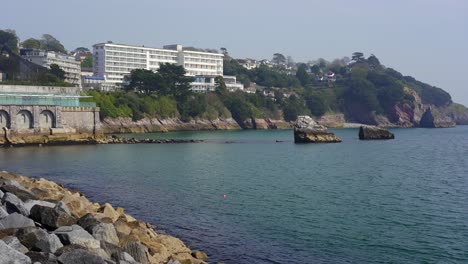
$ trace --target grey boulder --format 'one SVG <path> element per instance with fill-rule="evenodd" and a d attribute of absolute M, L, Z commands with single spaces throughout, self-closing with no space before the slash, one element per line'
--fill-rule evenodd
<path fill-rule="evenodd" d="M 33 263 L 39 262 L 37 263 L 46 264 L 58 264 L 57 257 L 54 255 L 50 253 L 44 252 L 39 252 L 31 251 L 25 254 L 29 257 Z"/>
<path fill-rule="evenodd" d="M 24 206 L 29 210 L 27 211 L 31 211 L 32 207 L 35 205 L 39 205 L 47 207 L 53 208 L 57 205 L 56 204 L 51 202 L 39 200 L 26 200 L 28 201 L 24 202 Z"/>
<path fill-rule="evenodd" d="M 137 242 L 131 242 L 128 244 L 123 248 L 125 252 L 129 253 L 134 259 L 135 260 L 143 264 L 149 264 L 148 250 L 147 247 Z"/>
<path fill-rule="evenodd" d="M 25 216 L 29 216 L 29 211 L 24 205 L 23 201 L 20 199 L 15 195 L 11 193 L 5 193 L 5 194 L 2 198 L 2 204 L 3 202 L 8 213 L 12 213 L 16 212 L 21 214 Z"/>
<path fill-rule="evenodd" d="M 2 239 L 7 245 L 18 251 L 22 253 L 25 253 L 29 251 L 27 247 L 26 247 L 21 243 L 17 237 L 13 236 L 7 236 Z"/>
<path fill-rule="evenodd" d="M 8 217 L 8 214 L 6 210 L 6 209 L 1 206 L 0 207 L 0 219 L 2 219 L 6 217 L 7 215 Z"/>
<path fill-rule="evenodd" d="M 16 229 L 30 227 L 35 227 L 34 221 L 22 215 L 15 212 L 0 220 L 0 229 L 7 229 L 14 228 Z"/>
<path fill-rule="evenodd" d="M 7 245 L 3 240 L 0 240 L 0 256 L 1 256 L 0 260 L 0 264 L 29 264 L 31 263 L 31 259 L 29 257 Z"/>
<path fill-rule="evenodd" d="M 76 219 L 60 209 L 56 208 L 52 208 L 45 206 L 38 205 L 34 205 L 31 209 L 30 216 L 32 219 L 40 223 L 46 227 L 50 229 L 55 229 L 62 226 L 68 226 L 72 225 L 76 223 Z"/>
<path fill-rule="evenodd" d="M 15 195 L 23 201 L 30 200 L 34 200 L 38 199 L 36 195 L 29 190 L 25 188 L 16 181 L 12 180 L 6 180 L 0 188 L 0 190 L 1 190 L 6 193 L 7 192 L 15 194 Z"/>
<path fill-rule="evenodd" d="M 64 245 L 69 245 L 73 244 L 82 246 L 88 249 L 95 249 L 100 248 L 100 242 L 97 240 L 85 230 L 81 227 L 77 225 L 70 226 L 64 226 L 60 227 L 56 230 L 54 232 L 60 239 Z"/>
<path fill-rule="evenodd" d="M 106 264 L 106 261 L 102 258 L 82 249 L 78 249 L 67 252 L 64 253 L 58 257 L 58 261 L 63 264 Z"/>
<path fill-rule="evenodd" d="M 48 253 L 55 253 L 59 248 L 63 247 L 63 245 L 58 237 L 54 234 L 48 234 L 45 230 L 37 228 L 35 229 L 23 230 L 19 232 L 18 237 L 22 244 L 31 250 L 36 251 L 40 251 Z"/>

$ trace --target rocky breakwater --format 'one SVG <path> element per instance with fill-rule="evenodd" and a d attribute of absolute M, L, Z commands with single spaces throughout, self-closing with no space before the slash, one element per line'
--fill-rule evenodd
<path fill-rule="evenodd" d="M 180 240 L 169 235 L 157 233 L 150 224 L 140 221 L 125 213 L 123 208 L 114 208 L 108 203 L 102 205 L 90 202 L 84 195 L 78 192 L 72 192 L 53 182 L 42 179 L 37 180 L 3 171 L 0 175 L 0 263 L 51 263 L 71 264 L 80 263 L 84 264 L 137 263 L 169 263 L 173 264 L 190 263 L 198 264 L 206 263 L 207 255 L 200 251 L 192 251 Z"/>
<path fill-rule="evenodd" d="M 307 116 L 299 116 L 294 126 L 294 137 L 295 143 L 337 143 L 342 141 L 335 134 L 327 131 L 326 127 L 323 126 L 316 123 L 311 117 Z"/>
<path fill-rule="evenodd" d="M 395 139 L 394 134 L 385 129 L 374 126 L 360 126 L 359 131 L 359 139 L 362 140 L 376 140 Z"/>
<path fill-rule="evenodd" d="M 118 137 L 114 135 L 113 136 L 109 136 L 101 138 L 97 143 L 100 144 L 168 144 L 189 143 L 201 143 L 205 141 L 203 140 L 187 139 L 151 139 L 145 138 L 147 139 L 130 138 Z"/>

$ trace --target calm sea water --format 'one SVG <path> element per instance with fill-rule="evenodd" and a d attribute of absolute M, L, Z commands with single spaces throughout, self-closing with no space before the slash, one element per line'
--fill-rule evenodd
<path fill-rule="evenodd" d="M 131 135 L 137 137 L 184 138 L 207 139 L 202 144 L 76 146 L 0 149 L 0 168 L 34 177 L 43 177 L 80 190 L 93 200 L 123 207 L 134 216 L 154 224 L 159 230 L 180 237 L 190 246 L 208 252 L 211 262 L 238 263 L 468 263 L 468 126 L 449 129 L 395 129 L 396 139 L 392 141 L 359 141 L 356 129 L 334 130 L 344 141 L 340 144 L 296 145 L 292 143 L 292 131 L 276 131 L 192 132 L 161 134 Z"/>

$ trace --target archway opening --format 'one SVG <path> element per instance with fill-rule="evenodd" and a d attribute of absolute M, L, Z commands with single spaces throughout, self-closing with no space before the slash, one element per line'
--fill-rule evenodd
<path fill-rule="evenodd" d="M 42 128 L 55 128 L 55 119 L 54 115 L 51 111 L 47 110 L 45 110 L 41 112 L 39 118 L 39 127 Z"/>
<path fill-rule="evenodd" d="M 10 128 L 10 118 L 9 114 L 5 111 L 4 110 L 0 110 L 0 128 L 7 127 L 5 128 Z"/>
<path fill-rule="evenodd" d="M 33 128 L 33 118 L 32 113 L 27 110 L 22 110 L 18 112 L 16 120 L 16 124 L 18 129 L 28 129 Z"/>

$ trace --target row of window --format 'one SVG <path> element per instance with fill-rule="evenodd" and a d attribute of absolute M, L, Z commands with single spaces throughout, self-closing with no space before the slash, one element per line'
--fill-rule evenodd
<path fill-rule="evenodd" d="M 131 62 L 135 62 L 139 63 L 146 64 L 146 59 L 127 58 L 120 57 L 108 56 L 107 56 L 106 60 L 109 61 L 109 60 L 114 61 Z"/>
<path fill-rule="evenodd" d="M 214 70 L 218 67 L 214 66 L 203 65 L 195 64 L 185 64 L 185 67 L 188 68 L 203 69 L 207 69 Z"/>
<path fill-rule="evenodd" d="M 146 58 L 146 54 L 129 53 L 121 52 L 116 52 L 106 51 L 106 56 L 117 56 L 131 58 Z"/>
<path fill-rule="evenodd" d="M 142 68 L 146 68 L 146 64 L 127 63 L 125 62 L 121 63 L 115 62 L 106 62 L 106 66 L 118 66 L 125 67 Z"/>
<path fill-rule="evenodd" d="M 153 59 L 168 60 L 170 60 L 176 62 L 177 60 L 177 56 L 162 56 L 150 55 L 150 58 Z"/>
<path fill-rule="evenodd" d="M 188 58 L 184 58 L 184 61 L 189 62 L 195 62 L 208 63 L 217 64 L 217 63 L 219 64 L 223 61 L 221 60 L 204 59 Z"/>

